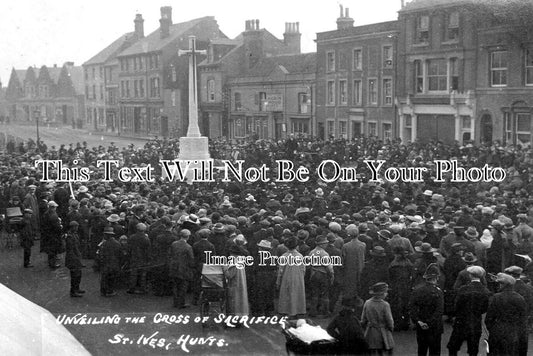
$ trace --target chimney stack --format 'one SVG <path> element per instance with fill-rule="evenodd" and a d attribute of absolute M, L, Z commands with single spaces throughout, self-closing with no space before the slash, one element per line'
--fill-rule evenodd
<path fill-rule="evenodd" d="M 259 22 L 258 18 L 253 20 L 247 20 L 245 23 L 245 30 L 243 33 L 243 42 L 245 51 L 244 62 L 244 66 L 243 71 L 246 71 L 251 68 L 264 56 L 263 41 L 263 33 L 259 27 Z"/>
<path fill-rule="evenodd" d="M 284 38 L 284 42 L 288 49 L 290 54 L 297 54 L 301 53 L 301 35 L 299 31 L 299 21 L 294 23 L 285 23 L 285 33 L 283 34 Z"/>
<path fill-rule="evenodd" d="M 160 26 L 160 34 L 161 38 L 165 38 L 169 36 L 170 32 L 170 27 L 172 24 L 172 7 L 170 6 L 164 6 L 160 8 L 161 13 Z"/>
<path fill-rule="evenodd" d="M 140 39 L 144 37 L 144 24 L 143 26 L 144 21 L 141 14 L 136 14 L 134 21 L 135 26 L 134 27 L 135 31 L 134 31 L 137 38 L 138 39 Z"/>
<path fill-rule="evenodd" d="M 257 19 L 253 20 L 247 20 L 245 23 L 245 31 L 258 31 L 259 29 L 259 20 Z"/>
<path fill-rule="evenodd" d="M 348 29 L 352 27 L 353 27 L 354 21 L 353 19 L 349 17 L 349 8 L 346 8 L 344 14 L 343 11 L 343 7 L 344 6 L 340 5 L 340 11 L 341 15 L 337 20 L 337 29 L 340 30 Z"/>

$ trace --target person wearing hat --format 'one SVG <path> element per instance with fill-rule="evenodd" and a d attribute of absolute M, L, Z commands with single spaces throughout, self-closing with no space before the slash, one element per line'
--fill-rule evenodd
<path fill-rule="evenodd" d="M 514 235 L 516 239 L 516 243 L 517 247 L 515 253 L 527 255 L 533 253 L 533 227 L 528 225 L 529 219 L 527 214 L 518 214 L 517 216 L 518 226 L 514 230 Z"/>
<path fill-rule="evenodd" d="M 168 268 L 167 264 L 169 251 L 172 243 L 177 239 L 177 235 L 173 230 L 173 224 L 171 220 L 168 216 L 164 216 L 160 219 L 161 227 L 155 230 L 156 232 L 154 237 L 151 241 L 152 249 L 152 263 L 153 267 L 151 271 L 152 275 L 152 287 L 155 296 L 168 296 L 172 295 L 172 288 L 171 281 L 168 274 Z"/>
<path fill-rule="evenodd" d="M 287 264 L 285 265 L 280 265 L 278 269 L 276 283 L 276 289 L 279 290 L 278 313 L 289 316 L 289 318 L 297 318 L 307 314 L 306 303 L 305 278 L 306 270 L 305 265 Z M 288 251 L 281 256 L 288 258 L 291 256 L 294 258 L 304 258 L 297 250 L 298 240 L 295 236 L 290 236 L 284 241 Z"/>
<path fill-rule="evenodd" d="M 453 316 L 453 311 L 454 307 L 453 305 L 455 298 L 455 292 L 454 285 L 460 272 L 461 271 L 466 268 L 466 263 L 463 259 L 464 247 L 460 242 L 455 242 L 451 248 L 451 255 L 446 258 L 443 266 L 444 278 L 445 316 L 446 314 L 450 320 Z"/>
<path fill-rule="evenodd" d="M 145 294 L 147 291 L 146 287 L 147 269 L 150 263 L 151 255 L 151 242 L 146 234 L 147 226 L 143 223 L 138 223 L 136 226 L 136 232 L 128 238 L 130 275 L 128 294 Z"/>
<path fill-rule="evenodd" d="M 309 282 L 310 292 L 310 298 L 311 302 L 309 314 L 311 316 L 315 316 L 319 313 L 325 316 L 329 315 L 329 290 L 335 279 L 333 266 L 329 264 L 324 265 L 313 265 L 309 266 L 310 274 Z M 325 249 L 328 244 L 328 238 L 322 235 L 317 237 L 316 246 L 310 253 L 311 258 L 315 258 L 324 259 L 329 257 L 329 255 Z"/>
<path fill-rule="evenodd" d="M 127 231 L 127 235 L 130 236 L 136 233 L 137 231 L 137 224 L 145 222 L 144 211 L 144 206 L 142 205 L 135 205 L 132 210 L 132 214 L 129 218 L 128 220 Z"/>
<path fill-rule="evenodd" d="M 399 246 L 393 249 L 394 257 L 393 261 L 389 264 L 389 272 L 390 288 L 389 299 L 391 306 L 396 330 L 405 331 L 409 329 L 409 298 L 411 293 L 412 283 L 412 278 L 414 270 L 413 264 L 409 258 L 409 252 Z"/>
<path fill-rule="evenodd" d="M 333 282 L 329 290 L 329 313 L 333 314 L 335 307 L 340 296 L 341 295 L 343 283 L 342 274 L 343 266 L 333 266 L 334 273 Z M 339 260 L 341 257 L 341 250 L 335 246 L 338 238 L 344 241 L 334 233 L 330 231 L 327 235 L 328 244 L 325 249 L 329 256 L 338 256 Z"/>
<path fill-rule="evenodd" d="M 359 294 L 364 300 L 370 298 L 369 290 L 375 283 L 382 282 L 389 283 L 389 274 L 388 270 L 389 264 L 389 258 L 386 251 L 382 246 L 376 245 L 370 252 L 371 259 L 364 264 L 361 275 L 361 289 Z"/>
<path fill-rule="evenodd" d="M 250 303 L 253 311 L 259 315 L 269 316 L 274 314 L 274 303 L 276 287 L 276 275 L 278 266 L 273 263 L 266 263 L 262 265 L 256 262 L 251 270 L 255 281 L 255 292 L 252 296 L 250 292 Z M 266 252 L 270 253 L 272 249 L 272 243 L 268 240 L 265 239 L 260 241 L 257 245 L 258 253 Z M 259 261 L 259 256 L 253 260 Z"/>
<path fill-rule="evenodd" d="M 61 220 L 58 215 L 56 210 L 59 205 L 54 201 L 49 201 L 47 209 L 43 216 L 41 223 L 42 232 L 41 239 L 41 252 L 45 252 L 48 256 L 48 266 L 53 269 L 61 267 L 60 266 L 57 255 L 63 252 L 62 232 L 63 228 Z"/>
<path fill-rule="evenodd" d="M 115 287 L 118 276 L 120 272 L 120 262 L 122 253 L 120 244 L 115 237 L 116 237 L 113 227 L 104 227 L 104 240 L 100 246 L 99 255 L 100 263 L 99 261 L 100 269 L 100 292 L 103 297 L 110 297 L 116 295 Z"/>
<path fill-rule="evenodd" d="M 407 237 L 403 237 L 398 233 L 402 230 L 400 226 L 396 224 L 397 225 L 391 225 L 389 228 L 392 233 L 392 237 L 387 241 L 391 251 L 394 251 L 394 249 L 399 247 L 408 253 L 409 255 L 414 254 L 414 250 L 410 240 Z"/>
<path fill-rule="evenodd" d="M 187 242 L 191 235 L 190 230 L 184 229 L 179 232 L 179 238 L 171 244 L 169 253 L 168 254 L 168 274 L 172 282 L 173 294 L 173 306 L 176 308 L 182 309 L 187 307 L 185 299 L 188 286 L 194 277 L 194 271 L 195 263 L 193 249 Z"/>
<path fill-rule="evenodd" d="M 217 222 L 213 227 L 213 233 L 209 237 L 209 241 L 214 245 L 216 254 L 219 256 L 226 256 L 226 241 L 227 239 L 226 234 L 226 230 L 224 226 L 221 222 Z"/>
<path fill-rule="evenodd" d="M 359 241 L 359 229 L 355 224 L 351 224 L 346 227 L 346 230 L 349 241 L 343 245 L 341 252 L 343 264 L 343 277 L 344 281 L 343 298 L 347 298 L 349 299 L 354 298 L 360 293 L 360 280 L 365 261 L 365 256 L 367 248 L 366 243 Z"/>
<path fill-rule="evenodd" d="M 81 270 L 83 266 L 79 243 L 78 229 L 79 225 L 77 221 L 71 221 L 66 235 L 66 240 L 65 244 L 66 248 L 65 255 L 65 265 L 70 271 L 70 277 L 71 281 L 70 286 L 70 297 L 81 297 L 84 291 L 80 290 L 80 285 L 82 276 L 82 272 Z"/>
<path fill-rule="evenodd" d="M 247 316 L 250 312 L 246 274 L 246 268 L 237 268 L 237 264 L 233 263 L 232 264 L 223 266 L 224 275 L 227 279 L 227 302 L 228 314 L 234 316 Z M 236 244 L 232 244 L 228 249 L 228 253 L 234 262 L 238 258 L 242 258 L 246 253 L 242 247 Z"/>
<path fill-rule="evenodd" d="M 439 269 L 437 263 L 432 263 L 427 268 L 424 274 L 424 283 L 415 287 L 412 293 L 410 301 L 410 306 L 411 318 L 416 327 L 416 338 L 418 346 L 418 355 L 440 355 L 441 349 L 441 339 L 443 331 L 443 323 L 442 319 L 444 307 L 444 299 L 442 290 L 438 287 Z"/>
<path fill-rule="evenodd" d="M 194 261 L 195 261 L 193 283 L 192 287 L 193 291 L 193 299 L 192 304 L 197 306 L 200 295 L 201 289 L 201 279 L 202 269 L 204 264 L 206 260 L 206 252 L 210 252 L 215 255 L 215 246 L 208 240 L 212 232 L 208 229 L 204 228 L 199 230 L 196 234 L 199 240 L 193 244 L 192 248 L 193 248 Z"/>
<path fill-rule="evenodd" d="M 58 204 L 57 209 L 57 213 L 61 220 L 65 222 L 67 217 L 69 205 L 70 196 L 69 187 L 68 183 L 63 183 L 58 185 L 54 191 L 53 196 L 53 201 Z"/>
<path fill-rule="evenodd" d="M 533 286 L 524 282 L 522 278 L 523 268 L 516 266 L 510 266 L 503 271 L 515 278 L 516 282 L 514 286 L 514 291 L 521 295 L 524 299 L 526 303 L 527 309 L 528 326 L 530 326 L 533 321 Z"/>
<path fill-rule="evenodd" d="M 506 257 L 510 248 L 510 243 L 508 240 L 504 231 L 504 224 L 500 220 L 496 219 L 491 222 L 491 224 L 489 227 L 492 237 L 491 247 L 487 249 L 487 265 L 486 269 L 488 273 L 495 274 L 501 272 L 504 268 L 508 266 L 508 262 Z"/>
<path fill-rule="evenodd" d="M 491 355 L 508 355 L 527 356 L 527 307 L 526 302 L 523 297 L 513 290 L 517 280 L 508 274 L 499 272 L 495 280 L 499 285 L 499 292 L 494 295 L 489 304 L 485 319 L 485 324 L 489 333 L 488 343 Z"/>
<path fill-rule="evenodd" d="M 453 286 L 453 290 L 457 291 L 463 286 L 468 284 L 471 280 L 471 276 L 469 272 L 468 273 L 468 268 L 472 266 L 478 265 L 479 261 L 475 254 L 470 252 L 466 252 L 462 258 L 466 265 L 464 269 L 460 271 L 457 277 Z M 487 284 L 486 279 L 484 275 L 479 278 L 481 282 L 485 287 Z"/>
<path fill-rule="evenodd" d="M 453 326 L 453 330 L 448 343 L 449 355 L 456 356 L 465 340 L 467 343 L 467 347 L 468 355 L 478 355 L 479 340 L 482 333 L 482 315 L 487 312 L 489 302 L 490 292 L 482 282 L 485 277 L 485 270 L 479 266 L 471 265 L 465 269 L 468 276 L 469 282 L 458 288 L 455 303 L 455 320 Z"/>
<path fill-rule="evenodd" d="M 36 195 L 36 185 L 32 184 L 28 186 L 28 190 L 22 202 L 24 209 L 31 209 L 32 211 L 31 217 L 31 221 L 33 225 L 34 233 L 35 231 L 36 236 L 40 237 L 39 209 L 39 204 L 38 198 Z"/>
<path fill-rule="evenodd" d="M 21 246 L 23 249 L 24 253 L 23 268 L 29 268 L 34 266 L 30 263 L 31 256 L 31 249 L 34 244 L 34 241 L 36 234 L 34 227 L 32 216 L 33 210 L 28 208 L 23 210 L 22 227 L 20 231 Z"/>
<path fill-rule="evenodd" d="M 368 344 L 365 338 L 364 331 L 358 318 L 363 302 L 360 298 L 356 297 L 351 298 L 343 298 L 341 303 L 342 307 L 341 311 L 333 318 L 327 327 L 328 334 L 334 337 L 337 341 L 335 350 L 331 350 L 337 355 L 366 355 L 368 351 Z"/>
<path fill-rule="evenodd" d="M 394 327 L 394 323 L 389 303 L 384 300 L 388 294 L 388 285 L 384 282 L 378 282 L 371 286 L 369 292 L 371 298 L 365 301 L 362 312 L 361 323 L 365 331 L 365 337 L 371 354 L 382 355 L 392 355 L 392 351 L 394 347 L 394 341 L 392 333 Z"/>

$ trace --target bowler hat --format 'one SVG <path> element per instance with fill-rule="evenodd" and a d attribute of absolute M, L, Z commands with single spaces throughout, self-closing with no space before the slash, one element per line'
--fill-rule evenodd
<path fill-rule="evenodd" d="M 415 250 L 418 252 L 425 253 L 433 253 L 437 251 L 438 250 L 434 248 L 428 243 L 423 243 L 419 246 L 415 246 Z"/>
<path fill-rule="evenodd" d="M 370 252 L 370 253 L 372 256 L 381 257 L 385 257 L 386 255 L 385 249 L 381 246 L 377 245 L 379 246 L 375 246 Z"/>
<path fill-rule="evenodd" d="M 462 258 L 466 263 L 472 264 L 476 262 L 477 261 L 477 257 L 472 253 L 471 252 L 467 252 Z"/>
<path fill-rule="evenodd" d="M 104 230 L 104 234 L 115 235 L 114 231 L 112 227 L 105 227 Z"/>

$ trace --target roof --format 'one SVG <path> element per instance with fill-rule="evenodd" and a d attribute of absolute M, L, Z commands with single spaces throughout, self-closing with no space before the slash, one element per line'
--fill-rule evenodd
<path fill-rule="evenodd" d="M 442 7 L 455 6 L 465 4 L 469 4 L 482 3 L 487 0 L 413 0 L 407 3 L 406 3 L 404 7 L 400 10 L 401 12 L 408 11 L 412 11 L 426 9 L 432 9 L 436 7 Z"/>
<path fill-rule="evenodd" d="M 26 74 L 26 70 L 15 70 L 17 76 L 21 84 L 24 82 Z"/>
<path fill-rule="evenodd" d="M 57 83 L 58 80 L 61 72 L 61 67 L 51 67 L 49 68 L 47 67 L 51 80 L 55 83 Z"/>
<path fill-rule="evenodd" d="M 242 43 L 242 37 L 239 41 L 239 39 L 233 39 L 235 40 L 224 38 L 217 38 L 212 40 L 211 39 L 211 44 L 218 45 L 237 45 L 241 43 Z"/>
<path fill-rule="evenodd" d="M 268 76 L 274 69 L 279 68 L 286 74 L 311 73 L 316 72 L 316 53 L 307 53 L 303 54 L 287 55 L 282 55 L 262 58 L 259 63 L 249 70 L 246 76 Z"/>
<path fill-rule="evenodd" d="M 83 67 L 79 66 L 68 67 L 68 72 L 70 76 L 74 89 L 75 89 L 77 94 L 79 95 L 83 94 L 85 89 L 84 86 L 84 71 Z"/>
<path fill-rule="evenodd" d="M 101 64 L 106 62 L 111 59 L 115 56 L 123 49 L 123 45 L 134 37 L 135 33 L 134 32 L 130 32 L 121 36 L 97 54 L 83 64 L 84 66 L 87 65 Z"/>
<path fill-rule="evenodd" d="M 119 54 L 118 56 L 126 56 L 159 51 L 176 39 L 178 37 L 183 35 L 187 31 L 191 29 L 196 25 L 204 21 L 210 20 L 214 20 L 214 16 L 208 16 L 199 18 L 184 22 L 171 25 L 169 30 L 170 34 L 164 38 L 160 38 L 160 28 L 159 28 L 147 36 L 137 42 Z"/>
<path fill-rule="evenodd" d="M 344 37 L 348 35 L 352 36 L 380 34 L 381 33 L 398 31 L 398 21 L 396 20 L 384 22 L 368 24 L 366 25 L 356 26 L 341 30 L 337 29 L 329 31 L 317 33 L 317 41 L 328 39 L 337 38 L 341 36 Z"/>

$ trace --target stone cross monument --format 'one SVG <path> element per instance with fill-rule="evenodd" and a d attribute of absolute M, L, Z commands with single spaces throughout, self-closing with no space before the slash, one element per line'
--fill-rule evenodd
<path fill-rule="evenodd" d="M 196 36 L 189 36 L 189 50 L 179 50 L 178 55 L 189 54 L 189 117 L 187 135 L 184 137 L 180 137 L 180 149 L 178 160 L 188 160 L 192 161 L 197 160 L 209 160 L 210 158 L 208 146 L 208 138 L 201 135 L 198 124 L 197 71 L 197 54 L 205 54 L 206 51 L 196 50 Z"/>

